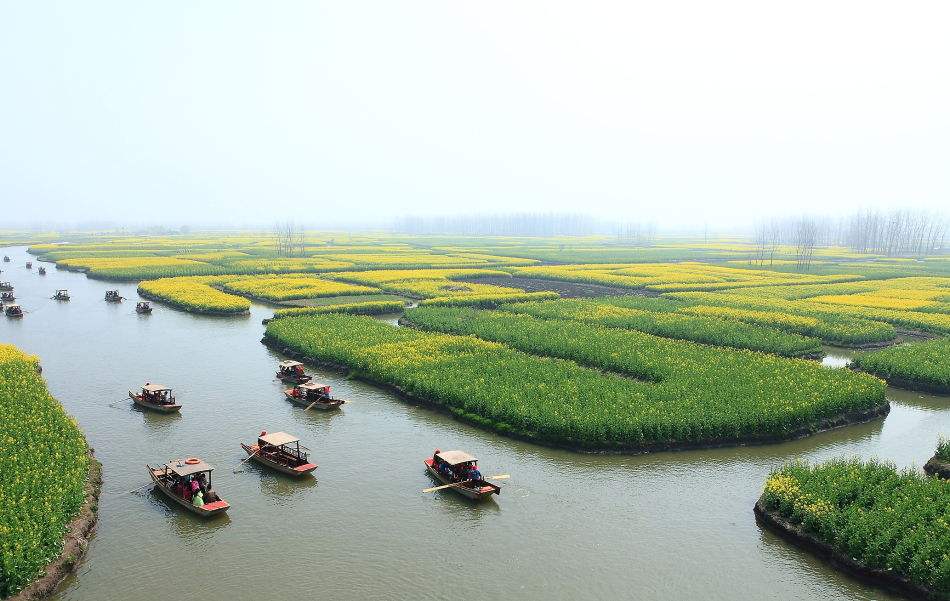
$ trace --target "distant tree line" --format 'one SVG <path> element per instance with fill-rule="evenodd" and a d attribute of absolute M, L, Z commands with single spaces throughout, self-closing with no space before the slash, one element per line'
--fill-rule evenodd
<path fill-rule="evenodd" d="M 276 254 L 280 257 L 299 257 L 304 256 L 306 243 L 304 228 L 293 222 L 289 221 L 285 223 L 276 225 L 274 229 L 274 233 L 276 241 Z"/>
<path fill-rule="evenodd" d="M 945 249 L 948 226 L 947 216 L 937 212 L 905 209 L 899 209 L 887 212 L 866 210 L 841 218 L 828 218 L 805 216 L 793 219 L 775 219 L 759 223 L 754 232 L 755 249 L 749 263 L 768 265 L 774 263 L 779 246 L 791 246 L 795 248 L 796 261 L 800 271 L 809 271 L 815 251 L 818 246 L 840 246 L 859 253 L 879 254 L 891 257 L 921 257 L 941 252 Z"/>

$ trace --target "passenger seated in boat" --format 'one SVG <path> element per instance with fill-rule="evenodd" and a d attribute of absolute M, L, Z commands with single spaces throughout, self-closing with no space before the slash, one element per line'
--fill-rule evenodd
<path fill-rule="evenodd" d="M 192 501 L 193 506 L 201 508 L 204 504 L 203 496 L 200 490 L 194 495 Z"/>

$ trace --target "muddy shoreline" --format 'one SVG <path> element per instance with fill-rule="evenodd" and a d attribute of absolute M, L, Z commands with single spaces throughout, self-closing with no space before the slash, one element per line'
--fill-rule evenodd
<path fill-rule="evenodd" d="M 926 462 L 923 468 L 924 472 L 930 476 L 937 477 L 944 479 L 950 479 L 950 462 L 939 459 L 936 455 Z"/>
<path fill-rule="evenodd" d="M 641 454 L 671 451 L 679 451 L 756 446 L 792 441 L 842 427 L 868 422 L 887 415 L 891 409 L 888 401 L 868 409 L 850 412 L 831 418 L 825 418 L 814 424 L 797 428 L 785 434 L 735 439 L 712 439 L 693 441 L 673 441 L 631 445 L 619 443 L 606 446 L 588 444 L 582 441 L 553 440 L 532 432 L 516 430 L 510 427 L 500 428 L 490 419 L 479 416 L 469 417 L 460 410 L 456 411 L 439 402 L 413 394 L 395 385 L 377 379 L 344 365 L 315 358 L 296 351 L 266 333 L 260 341 L 270 348 L 303 363 L 340 372 L 394 393 L 407 402 L 443 412 L 465 423 L 515 439 L 543 446 L 590 454 Z"/>
<path fill-rule="evenodd" d="M 764 505 L 764 497 L 760 497 L 756 502 L 753 509 L 757 522 L 784 538 L 864 582 L 903 594 L 913 599 L 927 600 L 943 598 L 937 592 L 912 582 L 907 578 L 889 571 L 868 567 L 839 551 L 826 542 L 805 531 L 799 526 L 789 521 L 777 513 L 769 510 Z"/>
<path fill-rule="evenodd" d="M 8 598 L 7 601 L 32 601 L 46 598 L 54 594 L 63 580 L 76 570 L 88 550 L 89 540 L 95 529 L 98 519 L 98 504 L 102 483 L 102 465 L 94 456 L 94 450 L 90 447 L 89 452 L 90 465 L 85 487 L 85 500 L 78 514 L 67 524 L 67 530 L 60 555 L 45 567 L 42 575 L 17 593 Z"/>
<path fill-rule="evenodd" d="M 912 380 L 898 376 L 890 376 L 861 368 L 852 361 L 847 367 L 852 370 L 869 374 L 879 378 L 885 381 L 890 386 L 907 390 L 927 393 L 937 395 L 950 395 L 950 387 Z"/>

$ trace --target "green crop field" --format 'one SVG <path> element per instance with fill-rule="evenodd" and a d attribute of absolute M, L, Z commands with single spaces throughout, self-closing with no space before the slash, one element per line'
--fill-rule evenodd
<path fill-rule="evenodd" d="M 0 435 L 0 598 L 10 595 L 35 578 L 45 565 L 60 552 L 66 526 L 82 505 L 89 464 L 85 439 L 79 428 L 47 390 L 45 383 L 37 371 L 37 358 L 26 355 L 11 345 L 0 345 Z"/>
<path fill-rule="evenodd" d="M 947 554 L 950 540 L 950 481 L 922 476 L 916 472 L 899 472 L 893 466 L 872 461 L 838 460 L 818 465 L 792 464 L 773 472 L 766 482 L 762 500 L 766 509 L 799 526 L 840 553 L 867 567 L 894 573 L 931 590 L 941 599 L 950 594 L 950 559 Z"/>
<path fill-rule="evenodd" d="M 346 366 L 375 381 L 393 385 L 501 432 L 513 432 L 551 443 L 588 448 L 642 448 L 654 446 L 767 439 L 818 426 L 822 419 L 883 406 L 883 383 L 874 378 L 843 371 L 822 370 L 817 364 L 736 351 L 730 353 L 639 333 L 511 314 L 447 308 L 426 308 L 410 312 L 410 317 L 484 316 L 488 321 L 472 321 L 486 337 L 481 325 L 512 346 L 461 336 L 422 332 L 381 323 L 368 318 L 339 315 L 312 316 L 282 319 L 268 324 L 267 337 L 306 356 Z M 567 357 L 646 380 L 637 381 L 541 354 Z"/>
<path fill-rule="evenodd" d="M 939 338 L 930 341 L 904 344 L 897 346 L 861 354 L 855 357 L 854 364 L 861 369 L 890 381 L 898 381 L 905 386 L 945 393 L 950 392 L 950 338 Z"/>

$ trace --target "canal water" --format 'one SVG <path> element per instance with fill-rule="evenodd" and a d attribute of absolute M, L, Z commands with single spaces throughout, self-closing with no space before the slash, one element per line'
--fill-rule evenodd
<path fill-rule="evenodd" d="M 105 470 L 100 521 L 87 558 L 54 598 L 72 601 L 134 598 L 143 601 L 189 598 L 244 600 L 279 599 L 564 599 L 891 599 L 889 595 L 840 573 L 756 525 L 751 509 L 770 470 L 794 459 L 821 460 L 839 456 L 882 457 L 903 466 L 920 466 L 932 455 L 939 434 L 950 432 L 950 398 L 889 389 L 893 409 L 885 419 L 779 445 L 632 456 L 586 455 L 534 446 L 484 432 L 332 372 L 315 372 L 351 403 L 338 413 L 307 412 L 286 402 L 273 372 L 280 356 L 259 343 L 269 308 L 254 305 L 249 317 L 220 318 L 190 315 L 158 304 L 150 317 L 135 314 L 135 284 L 116 285 L 49 268 L 46 277 L 24 269 L 25 248 L 14 248 L 0 278 L 12 280 L 27 315 L 20 321 L 0 317 L 0 339 L 40 356 L 49 388 L 81 425 Z M 154 492 L 127 493 L 148 482 L 144 464 L 195 455 L 213 463 L 215 488 L 234 506 L 225 518 L 205 522 L 172 506 Z M 480 458 L 484 474 L 511 473 L 498 500 L 476 507 L 452 492 L 422 493 L 431 484 L 421 462 L 434 448 L 467 450 Z M 313 451 L 317 478 L 295 482 L 251 464 L 233 472 L 245 456 L 237 443 L 252 440 L 261 429 L 294 433 Z M 164 416 L 134 410 L 126 391 L 147 381 L 172 385 L 183 407 L 180 415 Z M 120 304 L 104 303 L 104 291 L 117 287 L 128 300 Z M 56 288 L 68 288 L 73 298 L 66 304 L 48 299 Z M 826 348 L 844 364 L 847 352 Z"/>

